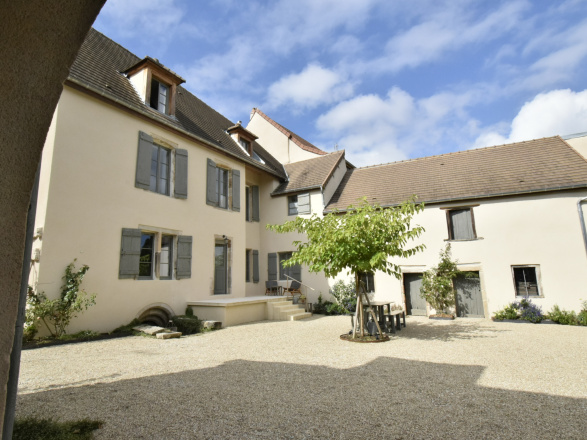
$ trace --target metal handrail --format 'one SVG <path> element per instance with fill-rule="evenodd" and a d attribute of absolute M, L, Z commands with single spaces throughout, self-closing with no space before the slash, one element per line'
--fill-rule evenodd
<path fill-rule="evenodd" d="M 301 282 L 301 281 L 289 276 L 290 275 L 284 275 L 285 277 L 294 281 L 296 281 L 300 283 L 301 285 L 310 289 L 313 291 L 315 291 L 315 289 Z"/>

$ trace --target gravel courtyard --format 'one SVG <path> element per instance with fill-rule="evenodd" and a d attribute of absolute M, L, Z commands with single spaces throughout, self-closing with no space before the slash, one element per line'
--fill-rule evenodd
<path fill-rule="evenodd" d="M 541 324 L 496 323 L 486 320 L 431 321 L 421 317 L 408 317 L 407 327 L 385 343 L 363 344 L 340 341 L 339 336 L 350 329 L 349 317 L 317 317 L 295 322 L 260 322 L 172 340 L 132 337 L 27 350 L 22 355 L 17 417 L 33 416 L 63 420 L 86 418 L 104 420 L 103 428 L 96 432 L 96 439 L 440 439 L 587 439 L 587 328 Z"/>

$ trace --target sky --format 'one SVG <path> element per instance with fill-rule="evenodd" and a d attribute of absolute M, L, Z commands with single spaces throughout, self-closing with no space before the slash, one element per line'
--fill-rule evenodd
<path fill-rule="evenodd" d="M 286 0 L 268 1 L 108 0 L 93 27 L 140 57 L 150 55 L 187 80 L 183 86 L 232 121 L 247 123 L 253 106 L 260 109 L 270 117 L 325 151 L 345 150 L 347 160 L 359 167 L 544 137 L 587 132 L 587 0 L 550 1 L 414 0 Z"/>

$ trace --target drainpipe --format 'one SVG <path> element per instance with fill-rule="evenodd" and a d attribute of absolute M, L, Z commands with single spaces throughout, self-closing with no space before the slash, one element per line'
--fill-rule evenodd
<path fill-rule="evenodd" d="M 587 251 L 587 232 L 585 220 L 583 213 L 582 206 L 583 203 L 587 201 L 587 197 L 578 200 L 577 205 L 578 212 L 582 231 L 586 253 Z"/>

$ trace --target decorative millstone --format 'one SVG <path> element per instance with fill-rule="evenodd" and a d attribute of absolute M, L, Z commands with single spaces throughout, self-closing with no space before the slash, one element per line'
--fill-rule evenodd
<path fill-rule="evenodd" d="M 144 324 L 146 325 L 141 325 L 134 327 L 133 326 L 133 330 L 142 332 L 151 335 L 155 335 L 162 332 L 166 331 L 166 329 L 162 327 L 156 326 L 148 325 Z"/>
<path fill-rule="evenodd" d="M 203 321 L 202 324 L 203 328 L 208 329 L 216 330 L 217 329 L 221 329 L 222 326 L 222 322 L 218 321 Z"/>
<path fill-rule="evenodd" d="M 173 332 L 163 331 L 165 332 L 157 333 L 156 336 L 159 339 L 161 339 L 180 338 L 182 334 L 181 332 Z"/>

